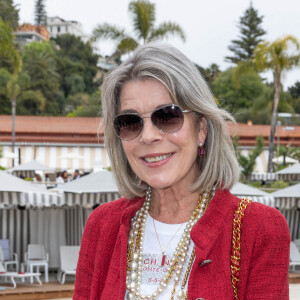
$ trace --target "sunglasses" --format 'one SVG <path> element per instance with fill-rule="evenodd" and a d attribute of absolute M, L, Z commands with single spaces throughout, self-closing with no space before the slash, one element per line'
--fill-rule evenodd
<path fill-rule="evenodd" d="M 137 113 L 128 113 L 117 115 L 114 120 L 114 128 L 118 137 L 122 140 L 127 141 L 131 140 L 139 136 L 143 129 L 144 125 L 144 118 L 150 118 L 154 126 L 160 130 L 166 133 L 173 133 L 178 131 L 182 128 L 184 121 L 184 113 L 192 112 L 189 110 L 182 110 L 178 105 L 170 104 L 172 105 L 167 105 L 152 111 L 150 117 L 143 117 Z"/>

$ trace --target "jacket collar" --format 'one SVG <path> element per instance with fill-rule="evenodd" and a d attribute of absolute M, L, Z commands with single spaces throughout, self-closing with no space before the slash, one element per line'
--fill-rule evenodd
<path fill-rule="evenodd" d="M 232 199 L 232 194 L 227 190 L 223 190 L 217 189 L 215 195 L 212 199 L 206 211 L 191 231 L 191 237 L 196 246 L 203 250 L 207 250 L 213 246 L 217 239 L 219 235 L 224 229 L 224 224 L 225 224 L 229 214 L 231 214 L 234 210 L 235 203 Z"/>
<path fill-rule="evenodd" d="M 129 201 L 129 205 L 124 211 L 121 216 L 121 217 L 120 221 L 121 225 L 125 226 L 125 228 L 129 230 L 130 229 L 131 221 L 131 220 L 139 209 L 143 206 L 145 199 L 145 197 L 139 198 L 141 197 L 137 197 L 132 200 L 127 200 Z"/>

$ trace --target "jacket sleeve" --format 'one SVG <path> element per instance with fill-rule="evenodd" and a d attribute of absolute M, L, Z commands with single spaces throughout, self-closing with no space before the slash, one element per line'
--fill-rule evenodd
<path fill-rule="evenodd" d="M 91 298 L 91 290 L 92 280 L 94 268 L 94 261 L 97 242 L 99 239 L 101 224 L 101 216 L 103 213 L 99 206 L 90 216 L 86 224 L 82 237 L 80 250 L 79 257 L 77 265 L 76 274 L 75 287 L 73 297 L 74 300 L 82 300 Z"/>
<path fill-rule="evenodd" d="M 251 254 L 249 272 L 245 290 L 245 295 L 244 299 L 261 299 L 274 299 L 289 300 L 289 294 L 288 272 L 289 262 L 290 235 L 287 223 L 283 215 L 275 209 L 261 205 L 261 207 L 259 216 L 248 216 L 253 219 L 251 221 L 256 233 L 254 238 L 253 249 L 247 252 Z M 245 240 L 242 243 L 247 241 L 245 236 Z M 243 260 L 241 256 L 241 264 Z M 247 217 L 245 214 L 245 220 Z"/>

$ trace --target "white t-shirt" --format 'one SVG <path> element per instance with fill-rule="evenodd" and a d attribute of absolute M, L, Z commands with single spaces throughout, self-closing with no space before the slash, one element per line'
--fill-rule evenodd
<path fill-rule="evenodd" d="M 163 267 L 161 264 L 162 260 L 162 252 L 158 242 L 153 223 L 153 219 L 148 213 L 145 230 L 142 276 L 141 293 L 147 295 L 151 294 L 156 291 L 160 282 L 164 276 L 170 260 L 180 240 L 186 226 L 188 222 L 181 224 L 166 224 L 155 220 L 155 224 L 159 240 L 162 248 L 166 255 L 165 263 Z M 170 299 L 174 284 L 173 278 L 163 292 L 155 299 L 162 300 L 166 300 Z M 184 275 L 194 245 L 192 241 L 191 241 L 186 262 L 185 263 L 181 276 L 181 281 Z M 180 284 L 176 287 L 177 292 L 180 288 Z M 126 291 L 125 299 L 128 292 Z M 187 283 L 185 287 L 187 289 Z"/>

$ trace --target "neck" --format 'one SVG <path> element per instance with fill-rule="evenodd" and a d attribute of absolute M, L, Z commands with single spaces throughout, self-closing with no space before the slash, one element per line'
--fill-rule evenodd
<path fill-rule="evenodd" d="M 164 223 L 173 224 L 183 223 L 189 220 L 194 209 L 198 201 L 199 197 L 199 193 L 197 192 L 193 193 L 189 191 L 180 191 L 170 188 L 171 189 L 157 190 L 153 189 L 151 195 L 151 203 L 149 213 L 154 219 Z"/>

